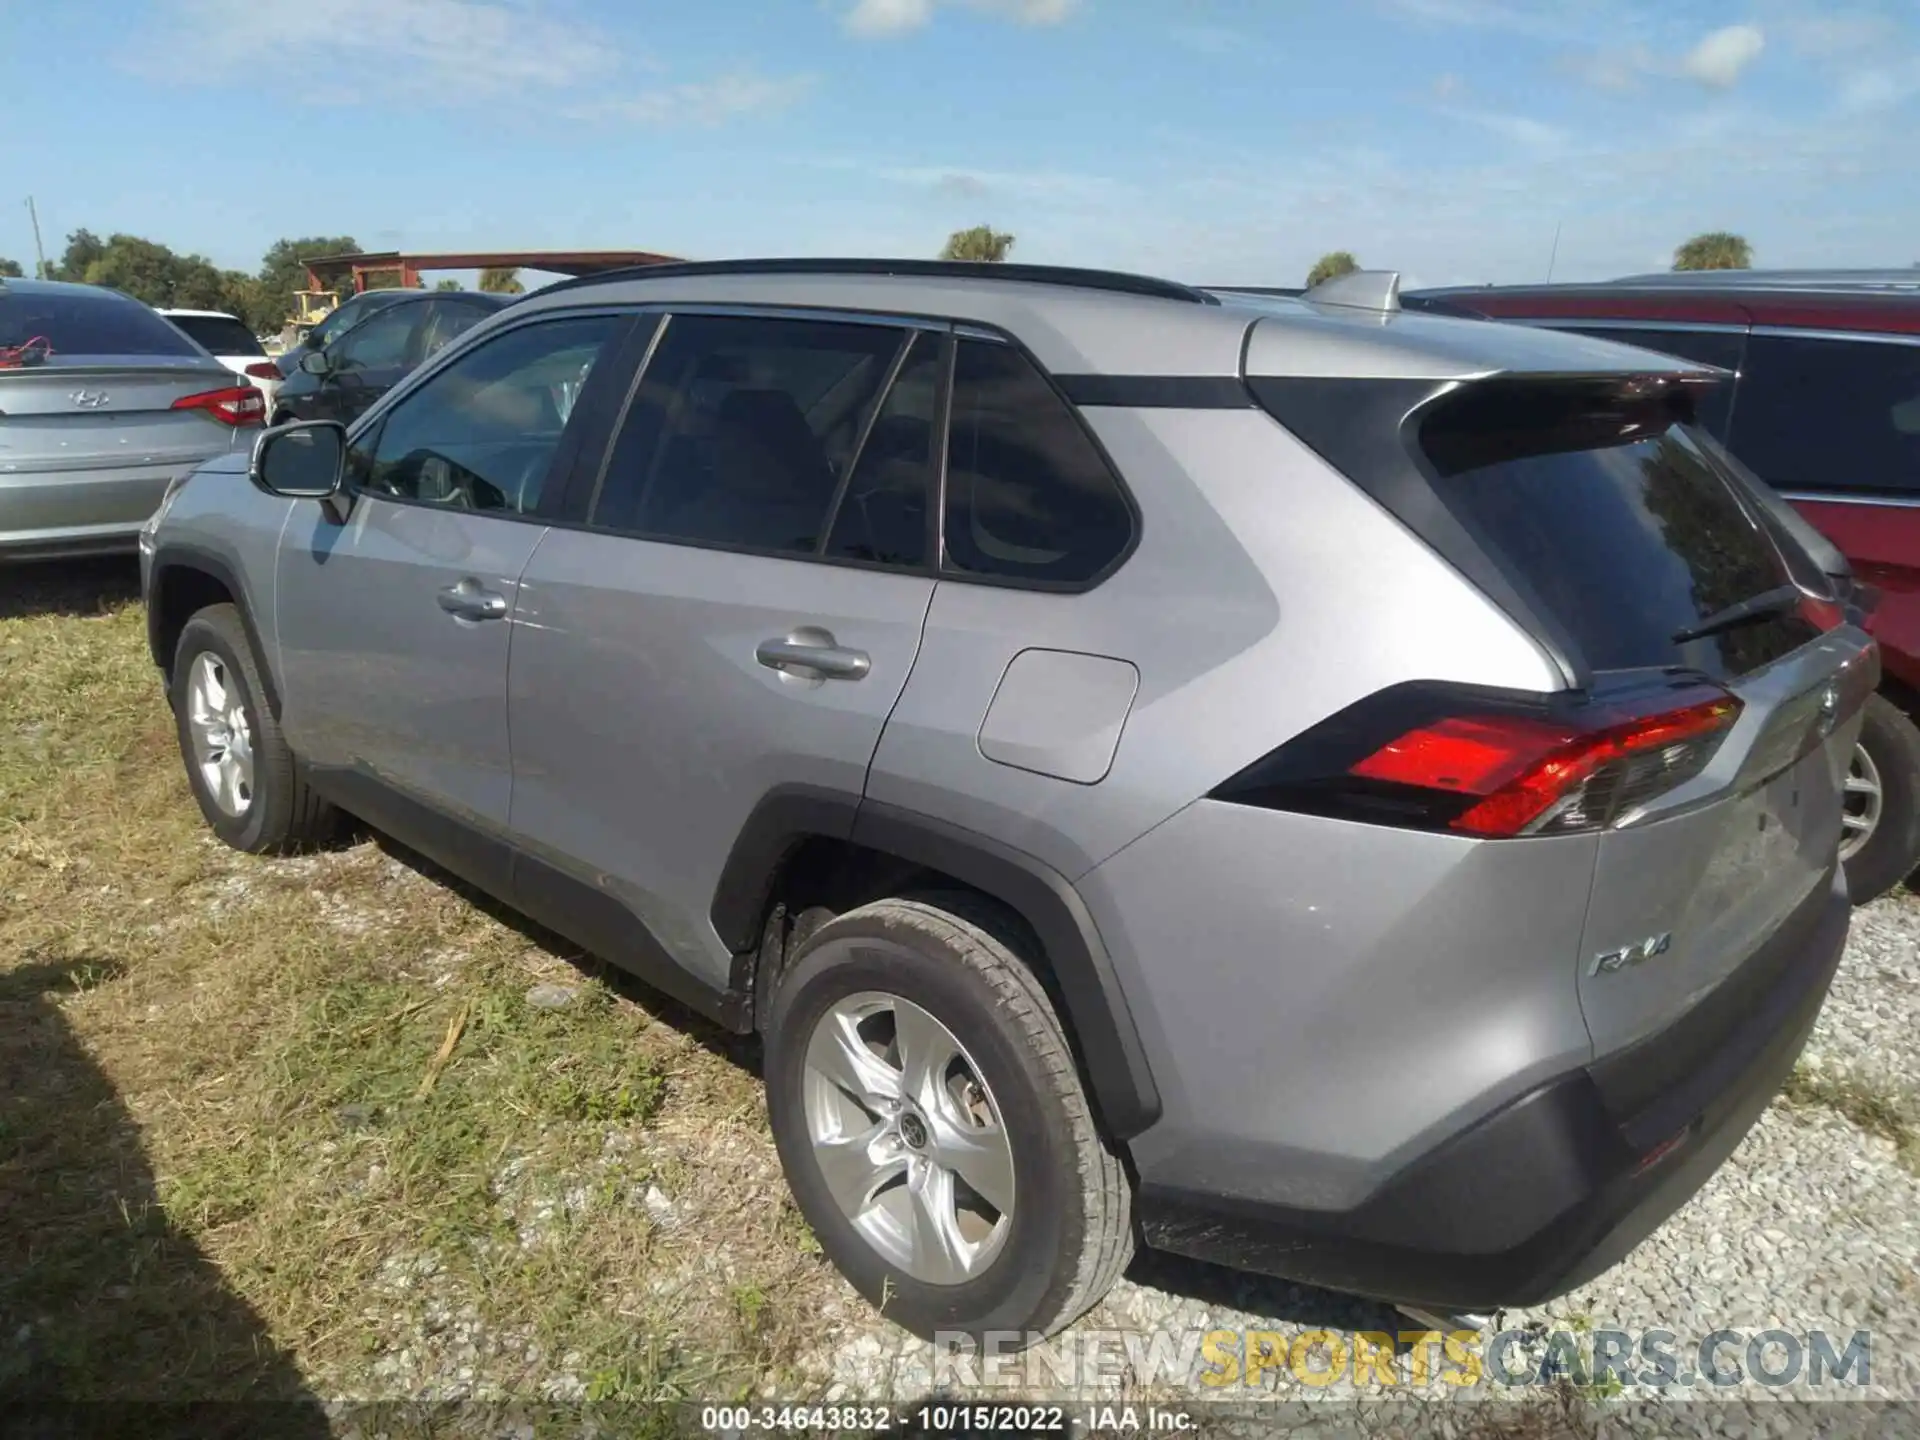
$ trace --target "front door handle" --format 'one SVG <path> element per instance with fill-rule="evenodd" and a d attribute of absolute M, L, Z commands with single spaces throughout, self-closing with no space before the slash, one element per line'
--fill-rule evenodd
<path fill-rule="evenodd" d="M 478 621 L 501 618 L 507 614 L 508 602 L 504 596 L 486 589 L 477 581 L 469 577 L 437 592 L 437 600 L 441 609 L 458 618 Z"/>
<path fill-rule="evenodd" d="M 857 680 L 864 678 L 872 668 L 870 658 L 864 651 L 838 646 L 829 633 L 806 628 L 787 636 L 763 641 L 756 647 L 756 658 L 761 665 L 804 678 L 822 678 Z"/>

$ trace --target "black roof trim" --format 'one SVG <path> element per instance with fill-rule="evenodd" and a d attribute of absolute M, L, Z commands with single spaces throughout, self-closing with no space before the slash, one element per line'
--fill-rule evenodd
<path fill-rule="evenodd" d="M 1097 290 L 1200 304 L 1219 304 L 1217 297 L 1178 282 L 1133 274 L 1092 269 L 997 262 L 978 262 L 905 259 L 784 257 L 673 263 L 636 266 L 576 277 L 544 287 L 535 293 L 545 294 L 615 281 L 761 275 L 816 276 L 890 276 L 929 279 L 984 279 Z"/>

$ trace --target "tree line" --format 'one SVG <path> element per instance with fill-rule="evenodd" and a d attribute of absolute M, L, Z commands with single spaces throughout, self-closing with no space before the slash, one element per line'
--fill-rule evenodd
<path fill-rule="evenodd" d="M 285 237 L 267 248 L 256 272 L 220 268 L 202 254 L 177 252 L 162 243 L 119 232 L 102 239 L 84 227 L 68 234 L 62 255 L 46 265 L 44 278 L 108 286 L 155 307 L 216 310 L 236 315 L 258 335 L 278 332 L 294 310 L 293 292 L 306 288 L 307 274 L 302 258 L 366 253 L 351 236 Z M 481 271 L 479 289 L 518 294 L 523 287 L 514 269 Z M 401 278 L 398 269 L 370 273 L 365 280 L 368 288 L 398 288 Z M 330 288 L 342 297 L 352 291 L 351 276 L 343 270 Z M 0 257 L 0 277 L 23 275 L 20 264 Z M 445 278 L 435 289 L 460 290 L 460 282 Z"/>
<path fill-rule="evenodd" d="M 166 308 L 217 309 L 237 315 L 262 335 L 279 329 L 292 308 L 291 294 L 307 283 L 301 256 L 364 253 L 352 237 L 312 237 L 281 239 L 267 250 L 257 273 L 218 269 L 202 255 L 177 253 L 157 242 L 116 232 L 104 241 L 83 228 L 70 234 L 59 262 L 48 265 L 48 277 L 111 286 L 150 304 Z M 1688 239 L 1675 250 L 1674 271 L 1751 268 L 1753 248 L 1743 236 L 1727 232 L 1707 232 Z M 1005 262 L 1015 243 L 1015 236 L 984 224 L 952 232 L 940 253 L 941 260 Z M 1336 250 L 1321 256 L 1306 276 L 1307 287 L 1361 268 L 1352 251 Z M 513 269 L 491 269 L 480 272 L 478 287 L 485 292 L 520 293 L 524 287 Z M 393 288 L 401 283 L 398 270 L 369 275 L 368 288 Z M 0 257 L 0 277 L 22 275 L 19 263 Z M 438 281 L 437 290 L 458 290 L 458 281 Z M 343 275 L 336 293 L 347 293 L 350 283 Z"/>

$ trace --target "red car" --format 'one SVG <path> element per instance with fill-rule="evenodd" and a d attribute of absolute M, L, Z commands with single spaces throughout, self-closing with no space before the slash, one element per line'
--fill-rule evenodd
<path fill-rule="evenodd" d="M 1832 546 L 1808 545 L 1830 573 L 1850 575 L 1869 599 L 1867 625 L 1882 647 L 1884 684 L 1869 706 L 1851 777 L 1842 853 L 1852 898 L 1859 904 L 1890 889 L 1920 864 L 1920 630 L 1920 268 L 1902 271 L 1726 271 L 1660 274 L 1596 284 L 1430 290 L 1418 297 L 1422 303 L 1593 335 L 1710 363 L 1734 373 L 1733 381 L 1702 399 L 1698 421 L 1750 470 L 1799 511 Z"/>

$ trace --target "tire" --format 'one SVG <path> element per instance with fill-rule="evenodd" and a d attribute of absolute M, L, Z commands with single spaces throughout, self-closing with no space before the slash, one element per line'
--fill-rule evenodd
<path fill-rule="evenodd" d="M 1851 902 L 1858 906 L 1885 894 L 1920 865 L 1920 734 L 1906 714 L 1880 694 L 1868 698 L 1857 753 L 1849 777 L 1849 811 L 1860 815 L 1873 798 L 1861 787 L 1878 783 L 1878 817 L 1860 848 L 1843 862 Z"/>
<path fill-rule="evenodd" d="M 858 1291 L 890 1319 L 922 1338 L 997 1335 L 1008 1345 L 1026 1345 L 1069 1324 L 1102 1297 L 1123 1271 L 1133 1251 L 1130 1186 L 1119 1159 L 1098 1133 L 1062 1026 L 1040 982 L 1002 936 L 1020 934 L 1016 923 L 967 896 L 882 900 L 828 920 L 801 944 L 772 995 L 765 1068 L 772 1129 L 794 1198 L 825 1252 Z M 987 1151 L 1003 1135 L 1011 1169 L 993 1174 L 992 1190 L 1011 1174 L 1011 1200 L 1001 1212 L 975 1199 L 969 1215 L 978 1268 L 962 1272 L 944 1252 L 945 1278 L 920 1274 L 865 1233 L 829 1186 L 813 1128 L 824 1111 L 844 1121 L 844 1133 L 881 1132 L 874 1144 L 890 1155 L 910 1154 L 914 1103 L 890 1120 L 810 1071 L 811 1045 L 868 1000 L 879 996 L 893 1003 L 864 1024 L 883 1039 L 891 1024 L 896 1043 L 874 1061 L 895 1074 L 903 1003 L 934 1019 L 960 1051 L 944 1090 L 915 1092 L 925 1117 L 920 1174 L 939 1168 L 940 1157 L 970 1153 L 947 1143 L 954 1124 L 985 1112 L 995 1120 L 966 1138 Z M 914 1208 L 913 1188 L 899 1183 L 876 1190 L 889 1206 Z M 980 1178 L 991 1173 L 968 1163 L 948 1173 Z M 883 1225 L 868 1206 L 866 1225 Z"/>
<path fill-rule="evenodd" d="M 260 699 L 264 691 L 251 645 L 234 605 L 222 603 L 199 610 L 184 626 L 175 653 L 169 686 L 178 742 L 191 789 L 210 828 L 226 845 L 251 854 L 281 853 L 305 848 L 329 839 L 337 831 L 338 813 L 307 786 L 273 716 Z M 196 697 L 196 678 L 204 662 L 219 682 L 224 715 L 239 714 L 244 726 L 215 726 L 230 739 L 239 734 L 252 758 L 241 804 L 232 793 L 217 795 L 203 762 L 214 754 L 232 753 L 234 745 L 215 745 L 205 754 L 196 741 L 197 715 L 208 713 L 205 690 Z M 239 772 L 215 765 L 222 777 Z"/>

